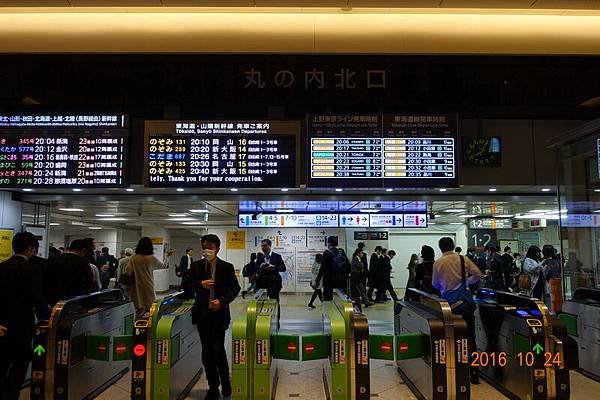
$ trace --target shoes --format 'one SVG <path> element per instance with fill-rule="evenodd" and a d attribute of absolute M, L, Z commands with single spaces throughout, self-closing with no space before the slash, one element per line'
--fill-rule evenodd
<path fill-rule="evenodd" d="M 213 390 L 209 389 L 205 397 L 204 396 L 204 400 L 219 400 L 220 398 L 220 394 L 218 390 Z"/>
<path fill-rule="evenodd" d="M 365 308 L 369 307 L 375 304 L 374 302 L 367 301 L 365 302 L 364 303 Z"/>
<path fill-rule="evenodd" d="M 308 308 L 309 307 L 313 309 L 317 308 L 312 304 L 308 304 Z"/>
<path fill-rule="evenodd" d="M 470 379 L 470 383 L 476 385 L 480 384 L 480 381 L 478 376 L 472 376 Z"/>
<path fill-rule="evenodd" d="M 245 299 L 245 296 L 249 293 L 246 291 L 242 291 L 241 294 L 242 298 Z"/>
<path fill-rule="evenodd" d="M 228 398 L 231 396 L 232 392 L 232 390 L 231 385 L 224 385 L 226 386 L 222 386 L 222 388 L 221 392 L 223 396 L 223 397 Z"/>

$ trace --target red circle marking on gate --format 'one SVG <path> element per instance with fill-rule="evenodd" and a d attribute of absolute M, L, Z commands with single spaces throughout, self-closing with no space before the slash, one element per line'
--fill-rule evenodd
<path fill-rule="evenodd" d="M 119 354 L 125 353 L 127 349 L 127 346 L 124 344 L 117 344 L 115 348 L 116 353 Z"/>
<path fill-rule="evenodd" d="M 136 344 L 138 345 L 134 346 L 133 351 L 136 356 L 139 357 L 143 356 L 145 354 L 146 350 L 145 346 L 142 344 Z"/>
<path fill-rule="evenodd" d="M 306 353 L 310 353 L 314 352 L 315 348 L 316 347 L 312 344 L 307 344 L 304 346 L 305 350 Z"/>
<path fill-rule="evenodd" d="M 98 346 L 98 350 L 101 354 L 102 353 L 106 352 L 106 344 L 102 343 L 101 342 Z"/>
<path fill-rule="evenodd" d="M 390 353 L 392 349 L 392 345 L 388 342 L 382 342 L 380 346 L 380 350 L 384 353 Z"/>
<path fill-rule="evenodd" d="M 409 348 L 408 343 L 404 342 L 400 344 L 399 347 L 400 352 L 405 353 L 407 352 Z"/>
<path fill-rule="evenodd" d="M 295 353 L 297 351 L 297 347 L 295 343 L 293 342 L 289 342 L 287 346 L 287 350 L 292 353 Z"/>

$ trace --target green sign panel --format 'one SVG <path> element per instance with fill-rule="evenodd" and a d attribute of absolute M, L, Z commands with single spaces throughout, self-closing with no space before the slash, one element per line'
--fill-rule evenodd
<path fill-rule="evenodd" d="M 321 359 L 327 359 L 330 354 L 330 342 L 331 340 L 329 336 L 322 334 L 316 334 L 312 335 L 304 335 L 302 339 L 302 360 L 307 361 Z"/>
<path fill-rule="evenodd" d="M 274 358 L 285 360 L 300 361 L 300 341 L 298 335 L 276 334 L 271 336 L 272 348 Z"/>
<path fill-rule="evenodd" d="M 86 355 L 88 359 L 103 361 L 109 361 L 110 359 L 111 336 L 95 335 L 86 335 Z"/>
<path fill-rule="evenodd" d="M 128 360 L 132 358 L 133 336 L 131 335 L 125 335 L 123 336 L 115 336 L 113 346 L 113 360 L 116 361 Z"/>
<path fill-rule="evenodd" d="M 423 344 L 424 338 L 421 334 L 405 334 L 396 336 L 396 360 L 402 360 L 411 359 L 423 357 L 424 353 L 424 348 Z"/>
<path fill-rule="evenodd" d="M 387 360 L 394 361 L 394 335 L 380 335 L 370 334 L 369 338 L 370 358 L 374 359 Z"/>

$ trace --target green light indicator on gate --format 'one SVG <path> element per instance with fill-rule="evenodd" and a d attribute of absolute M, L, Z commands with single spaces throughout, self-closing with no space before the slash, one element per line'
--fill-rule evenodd
<path fill-rule="evenodd" d="M 34 354 L 39 357 L 41 357 L 46 351 L 44 347 L 40 344 L 34 350 Z"/>
<path fill-rule="evenodd" d="M 543 350 L 543 347 L 538 343 L 536 343 L 533 347 L 533 349 L 532 349 L 536 354 L 540 354 Z"/>

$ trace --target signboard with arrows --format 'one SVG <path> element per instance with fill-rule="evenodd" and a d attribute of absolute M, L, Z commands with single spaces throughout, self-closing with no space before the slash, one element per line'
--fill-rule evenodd
<path fill-rule="evenodd" d="M 339 223 L 340 221 L 340 227 L 369 227 L 369 214 L 340 214 Z"/>
<path fill-rule="evenodd" d="M 245 228 L 335 228 L 339 227 L 344 228 L 427 228 L 428 224 L 428 218 L 426 213 L 414 214 L 371 214 L 367 213 L 355 214 L 342 213 L 316 214 L 300 214 L 291 213 L 287 214 L 238 214 L 238 228 Z"/>

